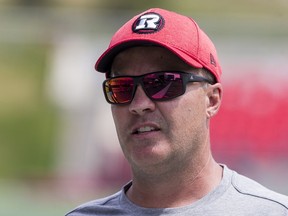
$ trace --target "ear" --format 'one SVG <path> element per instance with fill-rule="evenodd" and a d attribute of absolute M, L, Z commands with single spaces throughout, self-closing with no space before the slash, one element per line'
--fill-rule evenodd
<path fill-rule="evenodd" d="M 217 83 L 213 85 L 209 85 L 207 88 L 207 107 L 206 112 L 208 120 L 209 119 L 215 115 L 216 115 L 220 107 L 222 99 L 222 85 L 219 83 Z"/>

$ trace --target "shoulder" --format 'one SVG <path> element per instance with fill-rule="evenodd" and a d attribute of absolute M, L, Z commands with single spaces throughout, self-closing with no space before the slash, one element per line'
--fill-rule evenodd
<path fill-rule="evenodd" d="M 232 180 L 232 182 L 231 182 L 233 186 L 237 191 L 243 195 L 253 197 L 257 199 L 261 199 L 266 202 L 270 202 L 272 206 L 273 205 L 278 205 L 282 206 L 288 210 L 288 196 L 283 195 L 266 188 L 262 185 L 255 181 L 249 178 L 239 174 L 237 172 L 233 171 Z"/>
<path fill-rule="evenodd" d="M 97 215 L 106 215 L 112 214 L 111 209 L 118 209 L 119 205 L 119 199 L 121 195 L 121 191 L 118 192 L 108 197 L 107 197 L 91 201 L 83 204 L 79 206 L 73 210 L 66 214 L 66 216 L 86 216 L 95 215 L 96 211 L 97 213 Z M 107 211 L 110 211 L 110 213 L 108 214 L 107 213 Z"/>

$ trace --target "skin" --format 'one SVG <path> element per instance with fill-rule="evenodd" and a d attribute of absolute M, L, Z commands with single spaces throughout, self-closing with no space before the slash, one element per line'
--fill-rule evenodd
<path fill-rule="evenodd" d="M 122 106 L 112 105 L 111 108 L 120 144 L 124 154 L 131 166 L 133 183 L 127 192 L 128 198 L 137 205 L 150 208 L 163 208 L 184 206 L 200 199 L 215 188 L 220 183 L 222 176 L 222 169 L 213 159 L 210 148 L 209 121 L 217 112 L 221 104 L 222 92 L 221 84 L 217 83 L 213 85 L 205 83 L 188 83 L 185 94 L 172 100 L 159 102 L 153 102 L 146 95 L 141 86 L 138 86 L 132 104 Z M 114 58 L 111 70 L 112 76 L 119 75 L 140 75 L 156 71 L 175 70 L 201 74 L 201 69 L 195 69 L 164 48 L 158 47 L 135 47 L 124 50 Z M 142 127 L 152 127 L 157 130 L 141 133 L 132 133 Z"/>

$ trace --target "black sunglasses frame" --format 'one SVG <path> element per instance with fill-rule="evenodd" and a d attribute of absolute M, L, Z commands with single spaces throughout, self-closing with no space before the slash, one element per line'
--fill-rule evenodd
<path fill-rule="evenodd" d="M 140 84 L 146 95 L 150 100 L 155 101 L 167 101 L 180 96 L 184 94 L 186 91 L 186 86 L 188 82 L 205 82 L 213 85 L 213 81 L 212 81 L 207 78 L 200 76 L 196 75 L 192 73 L 181 71 L 155 71 L 157 72 L 153 72 L 137 76 L 117 76 L 106 79 L 103 83 L 103 90 L 106 101 L 110 104 L 117 105 L 126 105 L 131 103 L 134 98 L 138 85 Z M 164 73 L 170 73 L 179 74 L 182 80 L 183 92 L 172 97 L 166 98 L 165 97 L 156 99 L 151 97 L 147 92 L 143 82 L 143 78 L 149 75 L 154 74 L 162 74 Z M 133 87 L 131 99 L 128 102 L 122 103 L 113 102 L 109 100 L 108 94 L 109 93 L 105 90 L 110 87 L 106 87 L 108 82 L 114 79 L 118 79 L 119 78 L 132 78 L 133 82 Z"/>

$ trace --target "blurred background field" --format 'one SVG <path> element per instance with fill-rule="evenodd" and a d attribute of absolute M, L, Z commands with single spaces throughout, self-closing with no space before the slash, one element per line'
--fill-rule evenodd
<path fill-rule="evenodd" d="M 0 216 L 30 215 L 61 215 L 83 202 L 103 196 L 115 191 L 130 178 L 129 170 L 119 148 L 110 112 L 110 108 L 103 97 L 101 86 L 104 76 L 95 72 L 93 67 L 97 58 L 108 45 L 110 38 L 117 28 L 134 15 L 150 7 L 160 7 L 179 12 L 194 18 L 215 43 L 222 64 L 224 92 L 223 108 L 212 124 L 212 144 L 217 160 L 258 181 L 272 189 L 288 195 L 288 158 L 288 105 L 287 88 L 288 74 L 288 2 L 284 0 L 267 1 L 255 0 L 234 1 L 222 0 L 217 1 L 199 0 L 191 1 L 185 0 L 133 1 L 75 0 L 71 1 L 59 0 L 0 0 Z"/>

